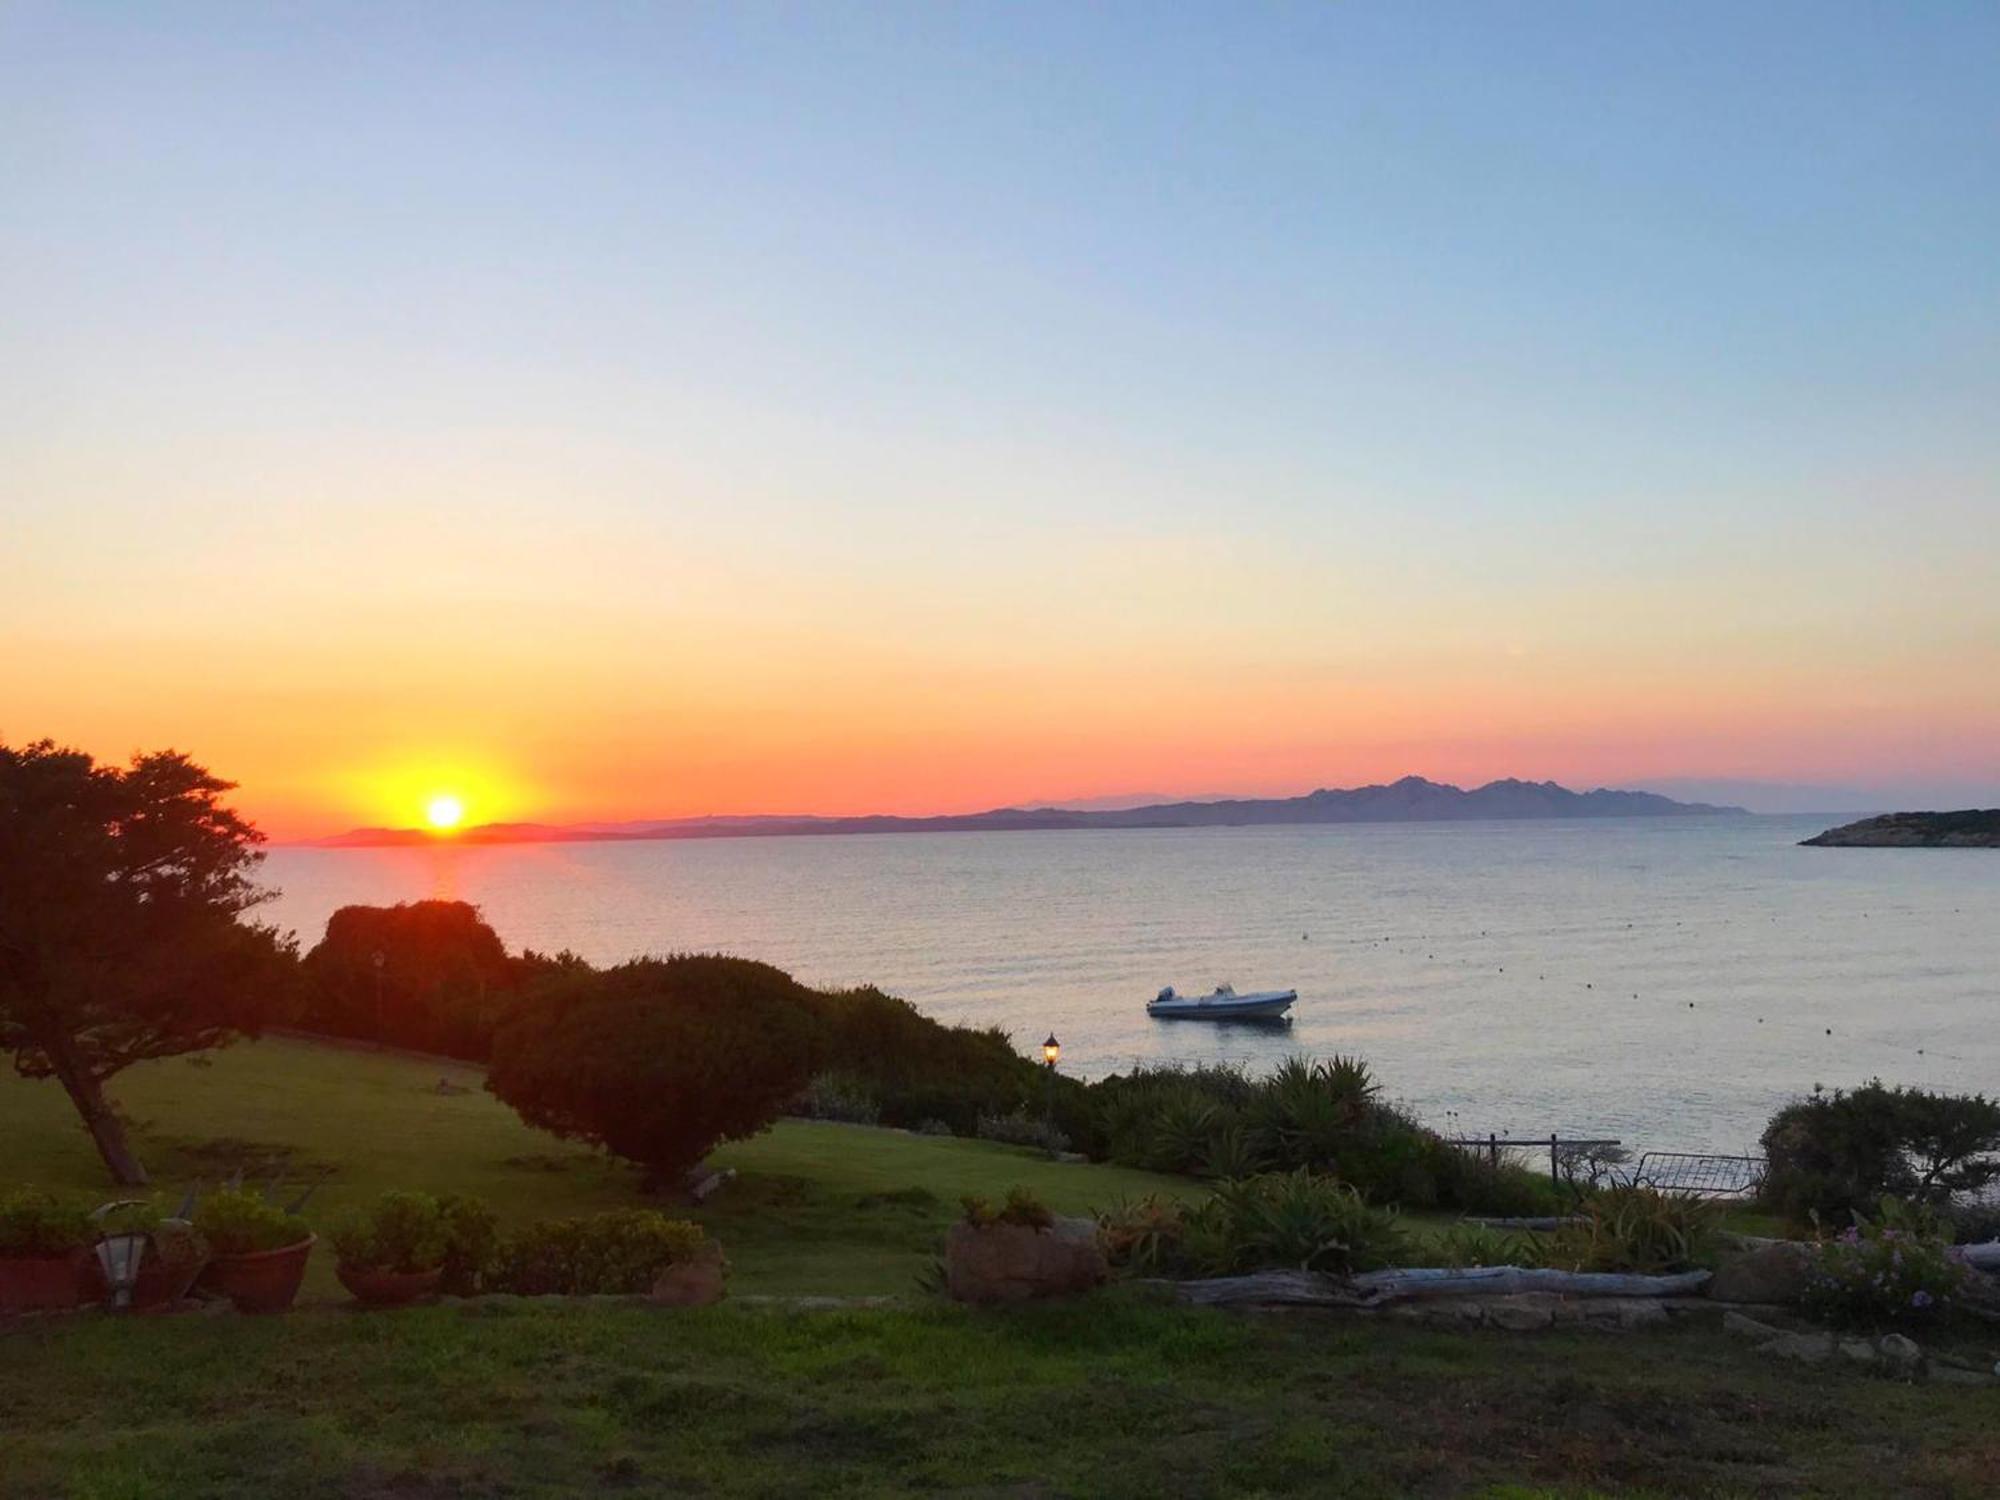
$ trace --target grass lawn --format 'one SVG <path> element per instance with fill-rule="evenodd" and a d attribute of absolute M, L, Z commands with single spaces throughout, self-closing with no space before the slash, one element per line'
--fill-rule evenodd
<path fill-rule="evenodd" d="M 1896 1384 L 1861 1370 L 1777 1365 L 1706 1326 L 1639 1335 L 1442 1333 L 1385 1321 L 1310 1314 L 1247 1316 L 1165 1305 L 1128 1286 L 1064 1304 L 980 1313 L 912 1295 L 895 1308 L 805 1311 L 739 1302 L 690 1312 L 589 1302 L 473 1304 L 365 1314 L 341 1302 L 322 1252 L 303 1308 L 284 1318 L 77 1316 L 0 1325 L 0 1496 L 104 1500 L 159 1496 L 553 1496 L 577 1494 L 1354 1495 L 1990 1495 L 2000 1483 L 2000 1423 L 1991 1390 Z M 481 1193 L 510 1221 L 642 1202 L 636 1172 L 528 1129 L 478 1087 L 477 1071 L 394 1057 L 279 1040 L 131 1070 L 114 1087 L 162 1187 L 278 1158 L 294 1177 L 334 1168 L 314 1215 L 396 1184 Z M 1028 1183 L 1059 1209 L 1080 1210 L 1133 1191 L 1199 1191 L 1188 1183 L 1110 1168 L 1053 1163 L 1010 1147 L 795 1122 L 723 1153 L 744 1175 L 700 1214 L 731 1251 L 737 1293 L 912 1293 L 963 1193 Z M 54 1086 L 0 1080 L 4 1178 L 108 1197 L 100 1165 Z"/>
<path fill-rule="evenodd" d="M 1685 1328 L 1645 1336 L 1456 1334 L 1322 1315 L 1252 1317 L 1150 1304 L 1129 1288 L 1069 1303 L 979 1313 L 940 1304 L 867 1311 L 791 1312 L 726 1304 L 693 1312 L 586 1304 L 438 1307 L 382 1315 L 322 1306 L 283 1318 L 43 1319 L 0 1332 L 0 1497 L 136 1500 L 140 1497 L 560 1496 L 578 1494 L 1091 1496 L 1230 1495 L 1649 1495 L 1990 1496 L 2000 1479 L 2000 1428 L 1991 1391 L 1899 1385 L 1845 1367 L 1813 1372 L 1756 1359 L 1716 1332 Z"/>
<path fill-rule="evenodd" d="M 482 1087 L 480 1070 L 275 1037 L 206 1055 L 139 1065 L 112 1079 L 110 1092 L 137 1124 L 134 1144 L 170 1205 L 187 1181 L 221 1181 L 238 1163 L 269 1176 L 268 1163 L 282 1163 L 294 1180 L 334 1169 L 306 1208 L 309 1222 L 390 1187 L 465 1191 L 484 1197 L 508 1223 L 657 1202 L 640 1192 L 637 1171 L 525 1125 Z M 933 1259 L 962 1194 L 1000 1195 L 1013 1183 L 1027 1184 L 1060 1212 L 1081 1212 L 1133 1193 L 1200 1191 L 1188 1181 L 1104 1166 L 1052 1162 L 1028 1150 L 989 1143 L 807 1122 L 782 1122 L 762 1136 L 725 1147 L 715 1159 L 742 1174 L 700 1210 L 669 1210 L 705 1222 L 732 1257 L 734 1289 L 745 1292 L 858 1294 L 906 1292 Z M 66 1098 L 53 1082 L 31 1082 L 0 1072 L 0 1189 L 24 1182 L 81 1196 L 118 1197 Z M 305 1296 L 342 1297 L 324 1245 L 314 1255 Z"/>

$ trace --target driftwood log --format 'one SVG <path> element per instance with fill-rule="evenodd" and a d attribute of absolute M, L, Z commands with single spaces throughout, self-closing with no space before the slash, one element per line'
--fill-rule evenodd
<path fill-rule="evenodd" d="M 1537 1268 L 1483 1267 L 1459 1269 L 1429 1268 L 1390 1269 L 1341 1278 L 1305 1271 L 1285 1270 L 1177 1283 L 1177 1296 L 1188 1304 L 1220 1306 L 1313 1306 L 1367 1308 L 1399 1300 L 1461 1296 L 1501 1297 L 1530 1292 L 1552 1293 L 1569 1297 L 1650 1297 L 1683 1296 L 1696 1292 L 1711 1276 L 1706 1270 L 1669 1275 L 1575 1272 Z"/>
<path fill-rule="evenodd" d="M 1954 1252 L 1963 1262 L 1979 1270 L 1991 1273 L 2000 1273 L 2000 1240 L 1990 1242 L 1960 1246 Z"/>

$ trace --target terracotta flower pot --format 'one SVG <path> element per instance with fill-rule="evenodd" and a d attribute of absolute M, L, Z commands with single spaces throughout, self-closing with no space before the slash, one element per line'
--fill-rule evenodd
<path fill-rule="evenodd" d="M 299 1289 L 316 1236 L 309 1235 L 296 1244 L 269 1251 L 232 1255 L 214 1254 L 202 1282 L 227 1296 L 242 1313 L 282 1312 L 291 1306 Z"/>
<path fill-rule="evenodd" d="M 342 1263 L 336 1265 L 336 1275 L 344 1287 L 362 1304 L 381 1307 L 405 1305 L 436 1293 L 441 1279 L 442 1266 L 414 1272 L 358 1268 Z"/>
<path fill-rule="evenodd" d="M 0 1315 L 30 1311 L 78 1308 L 86 1299 L 86 1269 L 93 1259 L 90 1250 L 79 1248 L 60 1255 L 0 1258 Z"/>

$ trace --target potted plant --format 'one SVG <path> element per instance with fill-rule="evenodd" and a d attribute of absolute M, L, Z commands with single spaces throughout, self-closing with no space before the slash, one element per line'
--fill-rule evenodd
<path fill-rule="evenodd" d="M 259 1193 L 227 1187 L 204 1198 L 195 1210 L 193 1226 L 207 1241 L 213 1254 L 203 1281 L 225 1295 L 243 1312 L 274 1312 L 286 1310 L 296 1297 L 315 1238 L 296 1213 L 278 1208 Z"/>
<path fill-rule="evenodd" d="M 88 1293 L 87 1269 L 91 1259 L 90 1247 L 96 1236 L 87 1211 L 61 1203 L 48 1193 L 24 1189 L 0 1200 L 0 1315 L 29 1311 L 73 1308 L 82 1304 Z"/>
<path fill-rule="evenodd" d="M 451 1240 L 449 1224 L 437 1200 L 421 1192 L 392 1191 L 383 1193 L 372 1209 L 349 1211 L 329 1233 L 337 1255 L 336 1274 L 343 1285 L 362 1303 L 375 1306 L 403 1305 L 437 1292 Z"/>

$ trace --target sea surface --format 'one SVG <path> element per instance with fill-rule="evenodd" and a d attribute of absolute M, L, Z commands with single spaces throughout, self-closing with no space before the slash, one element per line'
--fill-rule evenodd
<path fill-rule="evenodd" d="M 1830 820 L 1814 817 L 1683 818 L 1229 829 L 872 835 L 420 849 L 272 849 L 262 879 L 282 892 L 264 914 L 311 945 L 335 907 L 440 897 L 474 902 L 512 948 L 571 949 L 598 963 L 676 951 L 726 951 L 772 961 L 815 985 L 877 984 L 943 1021 L 999 1025 L 1025 1050 L 1055 1032 L 1065 1071 L 1092 1078 L 1142 1062 L 1227 1061 L 1262 1068 L 1295 1051 L 1365 1056 L 1388 1093 L 1449 1134 L 1604 1135 L 1639 1149 L 1752 1151 L 1764 1121 L 1789 1095 L 1874 1078 L 1956 1090 L 2000 1091 L 2000 851 L 1797 848 Z M 1142 1007 L 1164 984 L 1201 993 L 1222 980 L 1240 989 L 1296 988 L 1301 996 L 1288 1027 L 1152 1021 Z"/>

